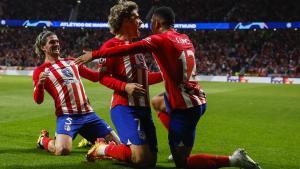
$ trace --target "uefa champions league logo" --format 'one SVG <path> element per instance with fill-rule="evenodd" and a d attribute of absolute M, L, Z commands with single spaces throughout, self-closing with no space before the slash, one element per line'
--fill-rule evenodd
<path fill-rule="evenodd" d="M 53 26 L 53 23 L 50 21 L 36 21 L 26 20 L 23 24 L 23 26 L 27 27 L 31 27 L 44 26 L 49 27 Z"/>
<path fill-rule="evenodd" d="M 268 29 L 268 25 L 264 22 L 259 22 L 245 23 L 241 23 L 241 22 L 237 24 L 234 29 Z"/>
<path fill-rule="evenodd" d="M 73 77 L 73 73 L 67 68 L 65 68 L 61 70 L 64 76 L 65 75 L 67 77 Z"/>

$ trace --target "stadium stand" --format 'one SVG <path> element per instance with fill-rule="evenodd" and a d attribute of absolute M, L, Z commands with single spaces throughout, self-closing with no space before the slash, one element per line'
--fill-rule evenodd
<path fill-rule="evenodd" d="M 231 75 L 244 74 L 248 76 L 277 76 L 300 77 L 300 41 L 299 36 L 300 32 L 296 30 L 279 30 L 275 31 L 271 30 L 215 31 L 197 31 L 189 30 L 183 32 L 188 34 L 192 38 L 196 51 L 198 73 L 206 75 Z M 167 5 L 173 7 L 177 13 L 177 22 L 208 21 L 294 21 L 300 21 L 300 16 L 296 13 L 300 13 L 295 1 L 287 0 L 283 4 L 278 1 L 272 2 L 265 0 L 259 0 L 261 5 L 256 6 L 254 2 L 229 0 L 222 4 L 222 8 L 216 7 L 223 1 L 219 0 L 204 1 L 202 0 L 195 1 L 189 0 L 175 1 L 177 0 L 157 0 L 149 1 L 135 0 L 140 6 L 142 18 L 146 18 L 149 8 L 161 5 Z M 102 1 L 92 0 L 55 0 L 45 6 L 46 0 L 34 1 L 34 3 L 30 3 L 31 0 L 26 1 L 18 0 L 11 1 L 3 0 L 0 4 L 0 17 L 7 19 L 29 19 L 64 20 L 95 21 L 107 21 L 108 8 L 116 2 L 115 0 Z M 41 30 L 41 28 L 15 28 L 2 26 L 0 29 L 0 63 L 2 69 L 6 66 L 18 66 L 18 69 L 24 69 L 27 67 L 35 67 L 40 63 L 39 59 L 35 56 L 32 46 L 34 42 L 34 38 Z M 58 29 L 50 28 L 54 31 L 61 37 L 62 53 L 63 57 L 75 57 L 82 53 L 82 49 L 96 49 L 106 40 L 112 37 L 107 29 Z M 156 65 L 150 57 L 147 62 L 150 69 L 156 71 L 158 70 Z M 149 34 L 149 31 L 144 30 L 142 38 Z M 192 12 L 185 13 L 187 10 Z M 15 7 L 17 3 L 19 8 Z"/>

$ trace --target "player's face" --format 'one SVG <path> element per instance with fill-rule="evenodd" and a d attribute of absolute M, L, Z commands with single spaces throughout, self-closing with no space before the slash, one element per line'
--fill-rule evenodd
<path fill-rule="evenodd" d="M 127 28 L 129 35 L 129 37 L 134 38 L 139 37 L 140 35 L 139 29 L 142 23 L 142 22 L 139 16 L 138 11 L 139 10 L 133 10 L 130 17 L 127 21 L 128 29 Z"/>
<path fill-rule="evenodd" d="M 155 34 L 159 33 L 160 25 L 160 23 L 158 17 L 157 18 L 154 14 L 151 19 L 151 26 L 150 26 L 153 33 L 154 34 Z"/>
<path fill-rule="evenodd" d="M 47 37 L 47 41 L 45 45 L 43 47 L 43 51 L 44 51 L 46 55 L 48 55 L 52 57 L 58 57 L 60 53 L 60 46 L 58 37 L 55 35 L 51 35 Z"/>

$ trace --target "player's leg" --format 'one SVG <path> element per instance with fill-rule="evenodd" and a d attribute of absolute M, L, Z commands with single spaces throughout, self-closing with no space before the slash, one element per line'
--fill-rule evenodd
<path fill-rule="evenodd" d="M 82 125 L 83 118 L 82 115 L 63 115 L 58 117 L 57 116 L 56 125 L 56 134 L 55 141 L 52 145 L 52 143 L 49 144 L 48 149 L 56 155 L 69 155 L 72 149 L 72 141 L 73 141 Z"/>
<path fill-rule="evenodd" d="M 149 109 L 146 113 L 143 108 L 143 110 L 138 110 L 132 107 L 124 106 L 119 106 L 114 107 L 111 111 L 111 117 L 120 137 L 122 144 L 118 145 L 113 144 L 97 143 L 95 145 L 88 153 L 87 156 L 88 160 L 92 160 L 99 156 L 109 156 L 115 159 L 122 161 L 128 162 L 138 167 L 147 167 L 152 165 L 156 163 L 156 150 L 151 149 L 152 145 L 156 146 L 156 134 L 155 137 L 155 144 L 146 144 L 152 141 L 148 139 L 153 137 L 147 133 L 143 117 L 139 117 L 136 113 L 138 111 L 143 111 L 139 114 L 148 114 L 151 118 L 151 113 Z M 154 132 L 155 134 L 155 127 Z"/>
<path fill-rule="evenodd" d="M 170 109 L 169 106 L 168 101 L 164 93 L 161 93 L 161 94 L 154 96 L 151 101 L 152 106 L 157 113 L 158 117 L 166 129 L 168 130 L 169 126 L 170 119 L 169 110 Z"/>
<path fill-rule="evenodd" d="M 131 156 L 129 160 L 131 163 L 138 167 L 146 167 L 155 165 L 156 163 L 157 144 L 154 124 L 151 117 L 151 112 L 149 108 L 142 108 L 123 106 L 117 106 L 111 110 L 111 117 L 114 124 L 119 134 L 122 143 L 128 148 L 127 152 L 131 151 Z M 108 147 L 106 153 L 111 155 L 111 156 L 115 155 L 115 151 L 111 151 Z"/>
<path fill-rule="evenodd" d="M 56 155 L 66 155 L 70 154 L 70 153 L 72 149 L 72 137 L 68 135 L 62 134 L 57 134 L 56 137 L 54 144 L 48 144 L 51 146 L 48 146 L 49 151 L 53 152 Z"/>
<path fill-rule="evenodd" d="M 191 151 L 194 143 L 196 128 L 198 122 L 200 118 L 203 114 L 206 108 L 206 104 L 201 106 L 194 107 L 186 110 L 174 110 L 171 114 L 170 126 L 169 133 L 169 142 L 170 148 L 177 168 L 186 168 L 193 169 L 191 168 L 204 169 L 216 169 L 225 166 L 229 166 L 229 156 L 213 156 L 205 154 L 196 155 L 190 156 Z"/>
<path fill-rule="evenodd" d="M 192 149 L 194 143 L 195 133 L 195 129 L 198 122 L 202 114 L 201 112 L 197 111 L 196 112 L 196 108 L 189 108 L 191 109 L 183 110 L 175 110 L 170 113 L 170 117 L 169 134 L 168 136 L 169 140 L 169 144 L 172 155 L 176 165 L 176 167 L 181 168 L 187 168 L 186 164 L 186 160 L 189 156 Z"/>
<path fill-rule="evenodd" d="M 259 165 L 252 160 L 246 153 L 243 149 L 239 149 L 234 152 L 232 156 L 227 156 L 204 154 L 195 154 L 190 156 L 191 151 L 194 143 L 195 133 L 196 126 L 201 116 L 206 110 L 206 105 L 204 105 L 197 107 L 189 109 L 184 112 L 176 111 L 172 112 L 171 117 L 170 128 L 169 141 L 172 154 L 177 167 L 182 168 L 182 167 L 190 169 L 215 169 L 225 167 L 239 167 L 247 169 L 260 169 Z"/>
<path fill-rule="evenodd" d="M 61 134 L 57 134 L 55 138 L 55 139 L 50 138 L 49 135 L 50 134 L 44 134 L 48 131 L 43 130 L 41 135 L 44 135 L 39 137 L 38 144 L 39 147 L 56 155 L 67 155 L 71 152 L 72 146 L 72 137 L 68 136 L 70 135 Z"/>
<path fill-rule="evenodd" d="M 95 112 L 84 115 L 85 117 L 85 118 L 83 127 L 80 128 L 79 133 L 81 135 L 86 139 L 87 139 L 88 142 L 93 143 L 98 139 L 96 138 L 103 138 L 107 141 L 112 141 L 116 143 L 116 144 L 120 144 L 120 140 L 118 136 L 108 124 L 95 113 L 93 113 Z"/>

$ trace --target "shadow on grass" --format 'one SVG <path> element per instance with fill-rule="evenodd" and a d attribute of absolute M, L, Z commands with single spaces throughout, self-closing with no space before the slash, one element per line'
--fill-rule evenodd
<path fill-rule="evenodd" d="M 5 166 L 4 169 L 129 169 L 133 168 L 127 165 L 127 164 L 114 161 L 102 161 L 100 162 L 93 163 L 87 162 L 83 162 L 75 164 L 55 164 L 39 165 L 29 166 L 19 165 L 15 165 Z M 174 167 L 170 167 L 160 166 L 159 165 L 155 168 L 158 169 L 174 169 Z"/>
<path fill-rule="evenodd" d="M 3 149 L 1 147 L 0 152 L 0 154 L 8 153 L 9 154 L 23 154 L 21 153 L 28 154 L 32 154 L 30 153 L 37 154 L 44 154 L 49 155 L 50 153 L 42 149 L 36 148 L 11 148 L 7 149 L 9 148 Z M 71 154 L 80 154 L 85 155 L 85 154 L 88 150 L 83 149 L 77 150 L 79 149 L 76 149 L 72 151 Z"/>

